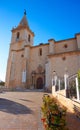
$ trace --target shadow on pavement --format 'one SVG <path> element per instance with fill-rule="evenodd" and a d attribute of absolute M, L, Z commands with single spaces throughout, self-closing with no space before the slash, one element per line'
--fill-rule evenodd
<path fill-rule="evenodd" d="M 0 99 L 0 111 L 2 111 L 8 113 L 17 114 L 15 115 L 22 114 L 32 114 L 32 110 L 31 110 L 27 107 L 21 104 L 7 99 L 1 98 Z"/>
<path fill-rule="evenodd" d="M 69 129 L 70 130 L 80 130 L 80 119 L 76 117 L 75 113 L 73 113 L 67 112 L 66 115 L 67 126 Z"/>

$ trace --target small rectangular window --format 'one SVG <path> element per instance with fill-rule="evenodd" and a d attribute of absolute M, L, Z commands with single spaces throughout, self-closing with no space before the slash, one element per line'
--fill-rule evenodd
<path fill-rule="evenodd" d="M 19 31 L 18 33 L 17 31 L 17 39 L 19 39 L 20 35 Z"/>
<path fill-rule="evenodd" d="M 30 38 L 31 38 L 29 33 L 28 38 L 29 43 L 30 42 Z"/>
<path fill-rule="evenodd" d="M 18 41 L 20 37 L 20 32 L 17 32 L 16 39 L 16 41 Z"/>
<path fill-rule="evenodd" d="M 39 51 L 39 55 L 42 56 L 42 48 L 40 48 Z"/>

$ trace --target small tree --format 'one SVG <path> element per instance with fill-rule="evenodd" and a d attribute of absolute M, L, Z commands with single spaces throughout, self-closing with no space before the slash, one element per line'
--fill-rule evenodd
<path fill-rule="evenodd" d="M 1 81 L 0 84 L 2 86 L 6 85 L 5 84 L 5 82 Z"/>

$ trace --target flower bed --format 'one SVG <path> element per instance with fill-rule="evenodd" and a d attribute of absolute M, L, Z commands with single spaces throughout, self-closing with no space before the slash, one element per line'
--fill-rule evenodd
<path fill-rule="evenodd" d="M 60 103 L 56 100 L 58 99 L 52 98 L 47 94 L 44 94 L 43 97 L 43 104 L 41 108 L 42 112 L 42 118 L 41 119 L 43 123 L 45 130 L 68 130 L 68 128 L 66 126 L 66 118 L 65 120 L 66 114 L 66 108 L 60 105 Z"/>

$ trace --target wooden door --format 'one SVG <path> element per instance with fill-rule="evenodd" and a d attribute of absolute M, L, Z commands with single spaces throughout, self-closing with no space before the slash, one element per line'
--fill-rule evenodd
<path fill-rule="evenodd" d="M 42 89 L 43 87 L 43 80 L 40 76 L 37 80 L 37 89 Z"/>

